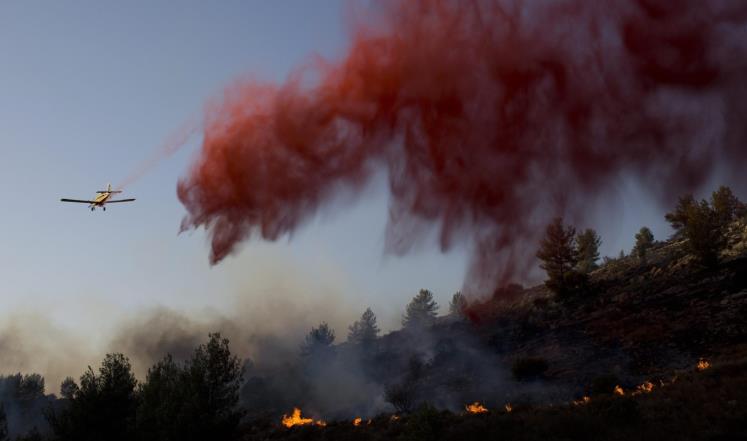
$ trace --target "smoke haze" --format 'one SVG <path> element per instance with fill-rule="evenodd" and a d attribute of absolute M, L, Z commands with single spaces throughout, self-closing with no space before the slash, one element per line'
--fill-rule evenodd
<path fill-rule="evenodd" d="M 150 305 L 128 311 L 120 311 L 115 305 L 102 306 L 83 296 L 66 300 L 73 305 L 78 318 L 75 323 L 65 323 L 51 312 L 40 311 L 38 307 L 18 305 L 0 318 L 0 373 L 41 373 L 46 379 L 47 393 L 59 393 L 60 382 L 68 376 L 78 379 L 88 365 L 96 368 L 106 352 L 121 352 L 130 358 L 137 377 L 144 380 L 148 368 L 170 352 L 178 361 L 187 359 L 198 345 L 206 341 L 209 332 L 220 332 L 231 339 L 231 349 L 238 355 L 260 365 L 272 365 L 296 358 L 304 335 L 323 320 L 339 332 L 339 340 L 344 340 L 348 325 L 364 311 L 361 299 L 349 294 L 354 290 L 333 269 L 320 265 L 302 269 L 288 256 L 264 249 L 255 256 L 244 256 L 240 266 L 252 268 L 231 276 L 228 285 L 218 293 L 206 293 L 216 299 L 214 308 L 199 307 L 185 308 Z"/>

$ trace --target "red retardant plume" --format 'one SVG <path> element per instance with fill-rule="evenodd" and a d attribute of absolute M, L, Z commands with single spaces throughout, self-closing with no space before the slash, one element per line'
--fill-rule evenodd
<path fill-rule="evenodd" d="M 444 251 L 459 241 L 474 250 L 465 284 L 473 291 L 491 289 L 512 279 L 522 279 L 533 266 L 538 239 L 548 220 L 559 213 L 577 219 L 622 176 L 633 176 L 665 200 L 699 188 L 717 168 L 728 172 L 745 165 L 747 130 L 747 2 L 687 0 L 423 1 L 374 2 L 378 15 L 355 25 L 349 49 L 340 62 L 317 62 L 296 71 L 283 85 L 244 80 L 228 88 L 222 101 L 206 110 L 203 147 L 190 172 L 178 184 L 178 196 L 187 210 L 182 229 L 205 227 L 212 243 L 211 262 L 216 264 L 253 235 L 270 241 L 293 232 L 342 190 L 358 193 L 377 170 L 387 171 L 391 198 L 386 250 L 405 254 L 424 225 L 436 227 Z"/>

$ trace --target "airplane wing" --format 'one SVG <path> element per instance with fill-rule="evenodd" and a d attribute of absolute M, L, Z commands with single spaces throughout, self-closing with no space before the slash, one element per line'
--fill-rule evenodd
<path fill-rule="evenodd" d="M 95 203 L 95 201 L 87 200 L 83 200 L 71 199 L 63 198 L 59 201 L 65 202 L 84 203 L 90 204 Z"/>
<path fill-rule="evenodd" d="M 112 200 L 108 200 L 104 203 L 108 204 L 111 203 L 130 202 L 135 201 L 134 197 L 130 199 Z"/>

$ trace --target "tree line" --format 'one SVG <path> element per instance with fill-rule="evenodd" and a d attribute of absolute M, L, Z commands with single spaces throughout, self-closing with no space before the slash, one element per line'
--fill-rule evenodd
<path fill-rule="evenodd" d="M 14 439 L 18 441 L 32 441 L 46 439 L 65 441 L 190 440 L 231 440 L 240 437 L 240 424 L 246 413 L 241 402 L 241 393 L 244 386 L 244 362 L 230 352 L 228 339 L 215 332 L 209 335 L 207 342 L 197 347 L 189 359 L 179 363 L 168 354 L 149 369 L 143 382 L 137 382 L 129 358 L 120 353 L 107 354 L 97 369 L 89 367 L 77 380 L 69 376 L 61 383 L 59 400 L 44 394 L 44 378 L 37 374 L 0 377 L 0 402 L 17 407 L 20 413 L 43 415 L 44 425 L 37 421 L 15 427 L 15 432 L 28 432 Z M 327 323 L 323 322 L 308 332 L 299 347 L 300 360 L 308 366 L 317 361 L 329 361 L 334 354 L 335 332 Z M 404 330 L 424 329 L 435 323 L 439 307 L 431 291 L 423 289 L 407 305 L 402 321 Z M 347 344 L 361 349 L 362 353 L 370 350 L 380 334 L 376 314 L 368 307 L 348 329 Z M 4 406 L 0 406 L 0 441 L 9 440 L 9 422 L 17 425 L 17 418 L 9 419 Z M 449 309 L 456 314 L 467 304 L 461 293 L 455 293 Z M 43 436 L 35 426 L 47 426 Z"/>
<path fill-rule="evenodd" d="M 729 245 L 729 231 L 735 221 L 747 219 L 747 206 L 737 198 L 729 187 L 721 186 L 711 194 L 710 199 L 697 200 L 691 195 L 682 196 L 673 210 L 664 216 L 674 230 L 673 239 L 682 240 L 687 251 L 702 265 L 709 268 L 716 267 L 720 262 L 723 252 Z M 562 217 L 557 217 L 547 227 L 536 255 L 540 262 L 540 266 L 547 274 L 545 285 L 559 297 L 564 298 L 587 291 L 588 275 L 598 268 L 600 237 L 592 228 L 577 234 L 575 227 L 564 224 Z M 635 236 L 635 244 L 630 255 L 641 262 L 646 264 L 650 251 L 656 243 L 650 228 L 643 226 Z M 615 259 L 605 258 L 605 264 Z M 626 256 L 622 250 L 619 257 Z"/>

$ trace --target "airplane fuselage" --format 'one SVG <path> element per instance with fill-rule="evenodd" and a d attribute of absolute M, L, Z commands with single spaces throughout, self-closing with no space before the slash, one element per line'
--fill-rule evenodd
<path fill-rule="evenodd" d="M 86 203 L 92 212 L 97 207 L 101 207 L 105 212 L 107 203 L 112 203 L 131 202 L 135 200 L 134 198 L 114 200 L 110 199 L 113 194 L 122 193 L 122 190 L 113 190 L 110 183 L 105 190 L 97 191 L 93 199 L 88 200 L 76 199 L 72 199 L 64 198 L 60 200 L 63 202 Z"/>
<path fill-rule="evenodd" d="M 89 206 L 92 207 L 103 207 L 108 199 L 112 196 L 110 192 L 104 192 L 96 195 L 97 196 L 93 199 L 93 203 Z"/>
<path fill-rule="evenodd" d="M 112 194 L 108 192 L 104 193 L 101 193 L 97 194 L 95 198 L 93 198 L 93 202 L 92 206 L 99 207 L 103 206 L 106 202 L 111 196 Z"/>

